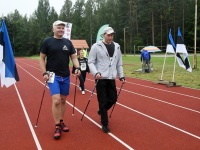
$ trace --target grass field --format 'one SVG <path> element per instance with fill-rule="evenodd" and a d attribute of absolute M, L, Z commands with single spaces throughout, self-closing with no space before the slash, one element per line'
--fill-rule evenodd
<path fill-rule="evenodd" d="M 153 54 L 152 57 L 151 61 L 153 64 L 153 72 L 149 73 L 143 73 L 135 71 L 136 70 L 141 69 L 142 64 L 140 61 L 140 55 L 132 56 L 134 55 L 124 56 L 123 55 L 123 59 L 125 76 L 129 76 L 131 77 L 143 79 L 153 81 L 157 81 L 162 78 L 161 77 L 162 70 L 164 61 L 164 55 L 157 55 Z M 193 88 L 200 89 L 200 70 L 199 68 L 192 71 L 192 73 L 191 73 L 180 67 L 179 66 L 177 62 L 176 63 L 176 68 L 174 80 L 177 84 L 184 86 Z M 173 55 L 167 55 L 166 62 L 163 75 L 163 80 L 170 81 L 172 81 L 173 75 L 174 63 L 174 59 Z M 191 56 L 189 57 L 191 65 L 192 67 L 193 65 L 193 57 Z M 198 64 L 200 64 L 200 60 L 197 57 L 198 61 Z"/>
<path fill-rule="evenodd" d="M 125 75 L 126 76 L 143 79 L 153 81 L 157 81 L 161 78 L 161 74 L 163 66 L 164 60 L 164 55 L 153 54 L 151 55 L 152 57 L 151 61 L 153 64 L 153 72 L 149 73 L 142 73 L 134 70 L 136 70 L 141 69 L 142 63 L 141 65 L 140 59 L 140 55 L 134 55 L 136 56 L 131 55 L 123 56 L 124 71 Z M 192 71 L 192 73 L 191 73 L 180 67 L 179 66 L 177 62 L 176 63 L 176 68 L 174 80 L 178 85 L 181 85 L 187 87 L 193 88 L 200 89 L 200 70 L 199 68 Z M 172 78 L 174 66 L 174 59 L 173 55 L 167 55 L 165 69 L 164 67 L 164 72 L 163 79 L 167 81 L 172 81 Z M 191 56 L 189 57 L 191 65 L 192 67 L 193 65 L 193 57 Z M 39 59 L 39 57 L 37 56 L 33 56 L 30 58 L 35 59 Z M 198 63 L 196 64 L 200 64 L 199 55 L 197 59 L 198 61 Z M 71 62 L 70 65 L 72 65 Z"/>

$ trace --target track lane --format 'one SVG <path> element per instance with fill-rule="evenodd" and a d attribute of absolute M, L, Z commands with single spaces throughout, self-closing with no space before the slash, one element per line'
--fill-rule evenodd
<path fill-rule="evenodd" d="M 124 149 L 124 146 L 105 134 L 99 129 L 97 130 L 95 126 L 89 121 L 89 123 L 87 120 L 87 125 L 83 126 L 80 121 L 79 119 L 74 119 L 76 118 L 71 116 L 71 115 L 68 108 L 66 114 L 68 114 L 66 117 L 69 123 L 66 123 L 70 126 L 78 126 L 77 129 L 81 129 L 81 132 L 80 130 L 76 130 L 71 127 L 72 131 L 68 133 L 63 133 L 64 136 L 59 141 L 68 140 L 66 141 L 70 143 L 71 144 L 58 146 L 58 145 L 54 143 L 58 141 L 52 140 L 52 137 L 53 133 L 52 132 L 54 128 L 53 125 L 53 121 L 51 113 L 51 104 L 49 91 L 45 94 L 45 98 L 43 102 L 48 101 L 48 103 L 44 103 L 42 107 L 47 114 L 45 114 L 45 118 L 43 118 L 41 113 L 40 123 L 39 121 L 38 126 L 36 130 L 37 135 L 43 148 L 53 149 L 58 148 L 72 148 L 72 150 L 75 145 L 78 145 L 78 147 L 83 148 L 87 146 L 92 148 L 93 146 L 93 149 L 100 149 L 99 145 L 101 145 L 101 141 L 105 143 L 105 148 L 114 149 L 121 148 L 119 149 Z M 23 78 L 28 80 L 22 83 L 21 81 L 21 90 L 25 85 L 25 87 L 29 87 L 27 91 L 27 92 L 22 94 L 22 97 L 26 97 L 31 94 L 31 99 L 30 99 L 25 102 L 24 102 L 30 115 L 31 120 L 33 125 L 35 123 L 32 121 L 37 119 L 32 116 L 36 116 L 37 112 L 33 106 L 34 106 L 40 102 L 39 97 L 42 97 L 35 93 L 40 93 L 43 91 L 38 91 L 42 89 L 41 85 L 39 89 L 34 87 L 38 87 L 38 82 L 34 82 L 32 77 L 26 73 L 23 73 L 22 79 Z M 25 66 L 24 69 L 31 71 L 36 77 L 40 77 L 40 72 L 36 72 L 30 69 L 29 67 Z M 42 126 L 39 124 L 47 124 L 48 126 L 52 124 L 52 128 L 47 129 L 47 127 L 46 126 Z M 47 131 L 51 133 L 51 135 L 47 135 L 47 132 L 45 132 L 45 137 L 44 134 L 40 129 L 42 129 Z M 74 140 L 79 137 L 84 138 L 78 142 L 77 139 L 75 144 L 73 140 Z M 24 70 L 19 68 L 21 68 L 19 63 L 18 62 L 18 70 L 22 71 Z M 69 95 L 67 99 L 73 99 L 73 95 Z M 70 138 L 65 139 L 67 134 Z M 92 142 L 88 142 L 93 140 L 97 141 L 95 142 L 97 143 Z M 76 115 L 80 117 L 82 116 L 79 114 L 74 114 Z M 109 147 L 109 143 L 114 143 L 112 144 Z M 46 123 L 42 122 L 44 119 Z M 46 118 L 52 118 L 50 119 L 46 120 L 48 119 Z M 49 122 L 51 119 L 51 123 Z M 41 84 L 40 82 L 39 85 Z M 67 108 L 69 107 L 68 105 Z"/>
<path fill-rule="evenodd" d="M 115 124 L 115 126 L 112 126 L 112 132 L 114 128 L 118 124 Z M 145 143 L 142 144 L 146 145 L 146 143 L 148 143 L 148 141 L 146 141 Z M 93 112 L 96 112 L 97 108 L 95 108 L 95 110 Z M 139 133 L 141 131 L 141 129 L 140 130 L 138 130 Z M 130 135 L 134 135 L 134 134 L 131 134 L 131 132 L 130 132 Z M 123 112 L 124 112 L 123 108 L 122 110 L 120 109 L 122 111 L 123 110 Z M 115 108 L 118 109 L 118 107 Z M 96 116 L 96 113 L 95 113 L 95 116 Z M 100 119 L 97 119 L 97 121 Z M 141 121 L 141 119 L 138 120 Z M 155 129 L 152 129 L 152 130 L 155 130 Z M 194 145 L 195 145 L 195 142 L 194 142 Z M 130 114 L 132 114 L 131 112 Z M 143 140 L 142 142 L 144 142 Z M 153 142 L 155 144 L 155 142 Z M 187 145 L 186 147 L 188 147 Z M 97 105 L 97 104 L 94 104 Z M 127 111 L 127 110 L 124 110 Z M 124 119 L 124 118 L 121 118 Z M 123 120 L 124 123 L 124 120 Z M 122 134 L 119 134 L 122 135 Z M 144 140 L 145 140 L 145 137 Z M 184 143 L 183 143 L 184 146 Z M 191 146 L 190 149 L 191 149 Z M 117 112 L 118 112 L 119 110 Z M 136 147 L 137 148 L 137 146 Z M 140 148 L 141 148 L 142 146 Z M 88 86 L 88 85 L 87 85 Z M 78 104 L 79 104 L 79 103 Z M 80 107 L 81 107 L 81 106 Z M 94 113 L 93 113 L 94 114 Z M 92 115 L 92 114 L 91 115 Z M 113 115 L 114 115 L 114 114 Z M 112 119 L 111 119 L 112 120 Z M 123 129 L 124 129 L 124 128 Z M 125 129 L 126 130 L 126 129 Z M 118 131 L 118 130 L 117 130 Z M 126 135 L 127 136 L 127 135 Z M 184 138 L 183 138 L 184 139 Z M 137 141 L 137 140 L 136 140 Z M 183 140 L 184 141 L 184 140 Z M 173 142 L 172 142 L 173 143 Z M 193 143 L 193 142 L 192 142 Z M 171 144 L 170 144 L 171 145 Z M 173 144 L 172 144 L 173 145 Z M 145 147 L 144 147 L 145 148 Z M 155 147 L 154 147 L 155 148 Z"/>
<path fill-rule="evenodd" d="M 24 113 L 22 109 L 22 105 L 21 104 L 14 85 L 10 86 L 12 87 L 6 88 L 5 87 L 0 89 L 0 134 L 1 132 L 0 141 L 0 149 L 5 150 L 11 150 L 16 149 L 14 150 L 28 149 L 33 150 L 37 149 L 37 147 L 35 143 L 26 119 Z M 16 87 L 18 86 L 19 82 L 16 82 Z M 38 150 L 40 147 L 39 145 Z M 21 73 L 18 74 L 21 75 Z"/>
<path fill-rule="evenodd" d="M 200 115 L 191 113 L 192 112 L 186 113 L 185 111 L 181 110 L 168 106 L 166 106 L 157 102 L 153 102 L 151 101 L 149 102 L 145 100 L 148 100 L 144 97 L 139 97 L 136 95 L 135 97 L 136 101 L 135 103 L 131 103 L 131 106 L 128 107 L 130 107 L 138 110 L 142 112 L 160 120 L 168 123 L 173 126 L 182 128 L 187 131 L 192 132 L 192 134 L 197 134 L 197 137 L 199 133 L 197 132 L 198 133 L 194 132 L 198 129 L 199 125 L 199 121 L 196 121 L 196 118 L 199 118 L 199 116 Z M 122 97 L 128 97 L 128 99 L 124 100 L 128 103 L 124 103 L 122 104 L 128 106 L 132 100 L 133 99 L 130 99 L 132 96 L 130 91 L 127 96 L 127 94 Z M 170 110 L 175 110 L 170 112 L 168 116 L 164 115 Z M 156 106 L 154 106 L 155 105 L 159 108 L 155 109 L 151 109 Z M 148 105 L 144 107 L 143 103 L 144 105 L 148 104 Z M 180 114 L 187 114 L 185 115 L 178 115 Z M 188 120 L 184 119 L 186 118 L 190 118 Z M 125 88 L 127 85 L 128 84 L 125 84 Z M 166 111 L 165 108 L 165 107 L 167 107 Z M 73 82 L 75 82 L 74 80 Z M 126 89 L 125 91 L 127 91 Z"/>
<path fill-rule="evenodd" d="M 190 95 L 186 95 L 174 92 L 171 93 L 171 91 L 166 90 L 162 90 L 157 92 L 159 94 L 154 94 L 155 92 L 154 90 L 158 91 L 156 90 L 159 88 L 155 88 L 151 87 L 149 90 L 149 86 L 141 85 L 138 87 L 139 86 L 134 86 L 134 89 L 131 85 L 133 84 L 129 82 L 126 82 L 129 84 L 125 84 L 127 88 L 125 91 L 124 89 L 124 91 L 132 93 L 138 95 L 146 97 L 152 100 L 158 101 L 171 105 L 179 107 L 185 109 L 190 110 L 195 112 L 200 113 L 199 109 L 200 109 L 198 106 L 200 105 L 200 101 L 197 99 L 200 99 L 200 93 L 198 93 L 199 97 L 197 97 Z M 38 63 L 34 62 L 31 62 L 37 66 L 31 66 L 38 70 L 40 70 L 36 67 L 38 67 Z M 87 80 L 92 80 L 93 82 L 93 77 L 90 75 L 88 75 Z M 117 82 L 118 87 L 120 87 L 119 82 Z M 180 97 L 183 96 L 187 97 L 188 98 Z M 144 91 L 146 91 L 145 94 L 144 96 Z M 170 96 L 169 91 L 171 94 Z M 175 95 L 175 96 L 173 95 L 174 93 Z M 170 88 L 165 88 L 168 89 Z M 146 88 L 148 89 L 145 89 Z M 149 96 L 146 96 L 147 95 Z M 193 100 L 195 101 L 192 101 Z"/>

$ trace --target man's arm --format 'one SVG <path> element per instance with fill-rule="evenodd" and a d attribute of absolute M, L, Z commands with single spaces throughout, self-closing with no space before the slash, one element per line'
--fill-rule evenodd
<path fill-rule="evenodd" d="M 140 59 L 141 63 L 143 59 L 143 53 L 141 53 Z"/>
<path fill-rule="evenodd" d="M 40 57 L 39 61 L 40 65 L 40 68 L 42 72 L 42 74 L 46 72 L 46 63 L 45 62 L 46 54 L 40 53 Z"/>
<path fill-rule="evenodd" d="M 116 68 L 117 70 L 118 77 L 120 78 L 124 77 L 123 68 L 122 57 L 121 50 L 118 55 L 120 55 L 117 57 L 119 57 Z"/>
<path fill-rule="evenodd" d="M 42 71 L 43 79 L 46 81 L 48 81 L 49 77 L 49 75 L 46 71 L 46 61 L 45 63 L 46 54 L 40 53 L 40 59 L 39 59 L 41 71 Z"/>
<path fill-rule="evenodd" d="M 71 54 L 73 55 L 70 55 L 73 65 L 75 68 L 80 68 L 78 60 L 76 54 Z"/>
<path fill-rule="evenodd" d="M 98 70 L 97 70 L 95 65 L 96 63 L 97 56 L 94 44 L 91 48 L 88 58 L 88 64 L 90 71 L 94 77 L 95 77 L 98 72 Z"/>

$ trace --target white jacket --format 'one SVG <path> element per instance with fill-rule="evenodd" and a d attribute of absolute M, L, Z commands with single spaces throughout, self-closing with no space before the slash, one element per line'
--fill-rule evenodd
<path fill-rule="evenodd" d="M 93 75 L 95 78 L 96 73 L 100 72 L 102 77 L 102 79 L 115 79 L 118 74 L 118 76 L 119 78 L 124 77 L 122 60 L 122 56 L 119 44 L 114 42 L 115 48 L 114 55 L 113 53 L 113 58 L 111 61 L 108 52 L 103 42 L 102 41 L 98 41 L 100 42 L 95 43 L 91 48 L 88 59 L 88 65 L 90 69 L 90 71 Z"/>

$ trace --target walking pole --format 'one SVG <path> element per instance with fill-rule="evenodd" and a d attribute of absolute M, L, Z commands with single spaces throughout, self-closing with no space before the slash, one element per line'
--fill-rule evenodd
<path fill-rule="evenodd" d="M 98 80 L 97 80 L 94 88 L 93 89 L 87 104 L 83 114 L 81 120 L 82 121 L 88 106 L 93 95 L 93 94 L 98 82 Z"/>
<path fill-rule="evenodd" d="M 75 105 L 76 93 L 77 80 L 77 76 L 76 75 L 75 87 L 74 100 L 73 108 L 73 112 L 72 114 L 74 117 L 74 109 Z"/>
<path fill-rule="evenodd" d="M 122 83 L 118 94 L 117 96 L 117 100 L 119 96 L 122 88 L 124 84 L 125 83 Z M 116 101 L 115 104 L 114 104 L 111 112 L 109 117 L 111 118 L 111 116 L 116 104 Z"/>
<path fill-rule="evenodd" d="M 47 83 L 47 80 L 45 83 L 43 92 L 41 101 L 39 110 L 37 120 L 35 126 L 36 129 L 38 122 L 41 109 L 41 108 L 43 101 L 44 96 Z"/>

